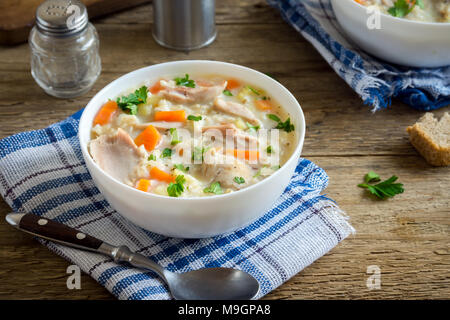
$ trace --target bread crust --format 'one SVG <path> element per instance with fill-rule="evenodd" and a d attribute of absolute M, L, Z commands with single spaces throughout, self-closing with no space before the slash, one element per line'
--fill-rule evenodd
<path fill-rule="evenodd" d="M 439 145 L 438 142 L 433 140 L 433 138 L 424 131 L 420 124 L 420 120 L 412 126 L 407 127 L 407 131 L 409 135 L 409 139 L 411 143 L 416 149 L 425 159 L 428 163 L 434 166 L 448 166 L 450 163 L 450 147 L 446 146 Z M 425 118 L 425 116 L 421 118 L 421 120 Z"/>

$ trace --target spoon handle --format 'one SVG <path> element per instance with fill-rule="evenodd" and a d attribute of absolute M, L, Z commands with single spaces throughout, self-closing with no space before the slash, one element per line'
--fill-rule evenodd
<path fill-rule="evenodd" d="M 18 229 L 31 234 L 63 245 L 85 250 L 97 252 L 110 256 L 116 263 L 123 262 L 127 262 L 136 267 L 141 268 L 149 269 L 155 272 L 165 280 L 164 269 L 160 266 L 141 254 L 132 252 L 127 246 L 114 246 L 85 233 L 58 222 L 29 213 L 11 213 L 6 216 L 7 222 Z"/>
<path fill-rule="evenodd" d="M 61 223 L 29 213 L 11 213 L 6 216 L 6 221 L 18 229 L 36 236 L 62 244 L 68 246 L 91 251 L 99 251 L 99 249 L 103 243 L 103 241 Z"/>

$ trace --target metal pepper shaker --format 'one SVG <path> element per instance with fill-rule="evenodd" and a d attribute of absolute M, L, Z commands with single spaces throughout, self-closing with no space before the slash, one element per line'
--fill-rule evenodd
<path fill-rule="evenodd" d="M 50 95 L 62 98 L 71 98 L 81 95 L 89 90 L 97 79 L 101 71 L 101 62 L 99 54 L 99 41 L 95 27 L 88 20 L 87 9 L 80 0 L 47 0 L 38 7 L 36 13 L 36 23 L 29 35 L 29 43 L 31 50 L 31 74 L 40 87 Z"/>
<path fill-rule="evenodd" d="M 153 0 L 154 25 L 153 26 L 153 36 L 156 42 L 161 45 L 173 49 L 187 51 L 197 49 L 208 45 L 214 41 L 216 37 L 215 16 L 215 0 Z"/>

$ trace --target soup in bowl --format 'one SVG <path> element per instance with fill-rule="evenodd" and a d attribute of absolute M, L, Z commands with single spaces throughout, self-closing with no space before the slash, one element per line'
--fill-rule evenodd
<path fill-rule="evenodd" d="M 112 206 L 125 217 L 145 229 L 170 236 L 192 238 L 211 236 L 234 230 L 254 220 L 273 205 L 288 184 L 297 163 L 303 143 L 305 126 L 302 111 L 294 97 L 280 84 L 268 76 L 251 69 L 227 63 L 208 61 L 180 61 L 156 65 L 135 71 L 116 80 L 99 92 L 86 107 L 81 119 L 79 136 L 84 158 L 95 183 Z"/>

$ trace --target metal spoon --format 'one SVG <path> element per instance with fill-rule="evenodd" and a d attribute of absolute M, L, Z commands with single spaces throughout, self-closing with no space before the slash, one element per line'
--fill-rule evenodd
<path fill-rule="evenodd" d="M 259 284 L 254 277 L 245 272 L 229 268 L 207 268 L 184 273 L 176 273 L 166 270 L 143 255 L 132 252 L 127 246 L 114 246 L 63 224 L 31 214 L 10 213 L 5 217 L 8 223 L 20 230 L 64 245 L 80 249 L 97 252 L 112 257 L 116 263 L 126 262 L 138 268 L 149 269 L 157 273 L 167 284 L 172 295 L 175 299 L 204 300 L 220 300 L 251 299 L 255 297 L 259 290 Z"/>

